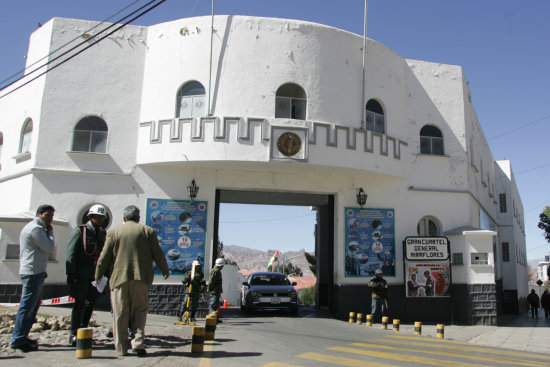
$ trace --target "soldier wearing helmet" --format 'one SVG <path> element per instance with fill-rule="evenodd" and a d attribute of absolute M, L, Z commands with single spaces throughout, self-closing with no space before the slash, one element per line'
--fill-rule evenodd
<path fill-rule="evenodd" d="M 212 312 L 217 312 L 221 295 L 223 291 L 222 286 L 222 275 L 221 270 L 225 264 L 225 260 L 223 258 L 219 258 L 215 260 L 215 265 L 210 272 L 210 274 L 208 286 L 208 290 L 210 294 L 210 308 Z"/>
<path fill-rule="evenodd" d="M 185 311 L 189 311 L 189 317 L 191 322 L 196 322 L 195 316 L 199 303 L 199 296 L 205 286 L 204 275 L 201 270 L 201 263 L 195 259 L 192 263 L 191 268 L 185 275 L 182 282 L 186 287 L 186 295 L 180 307 L 179 316 L 179 321 L 183 321 L 184 315 Z"/>
<path fill-rule="evenodd" d="M 76 333 L 78 328 L 84 328 L 88 326 L 93 310 L 96 301 L 100 294 L 97 290 L 91 283 L 94 280 L 97 261 L 105 243 L 106 233 L 102 226 L 107 215 L 107 209 L 102 205 L 96 204 L 91 206 L 88 212 L 88 221 L 83 225 L 79 225 L 73 232 L 68 241 L 66 256 L 66 267 L 67 283 L 69 286 L 69 293 L 75 300 L 71 315 L 71 331 L 69 343 L 73 346 L 76 346 Z"/>

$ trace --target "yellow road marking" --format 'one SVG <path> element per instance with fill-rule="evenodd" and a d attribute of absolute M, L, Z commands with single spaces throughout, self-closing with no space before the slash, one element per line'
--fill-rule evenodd
<path fill-rule="evenodd" d="M 213 341 L 204 341 L 203 350 L 203 355 L 200 361 L 199 367 L 210 367 L 211 359 L 213 348 Z"/>
<path fill-rule="evenodd" d="M 478 363 L 473 364 L 469 363 L 438 359 L 409 355 L 402 355 L 386 352 L 371 351 L 347 347 L 331 347 L 326 349 L 328 350 L 344 352 L 379 358 L 412 363 L 416 363 L 425 365 L 444 366 L 469 367 L 476 367 L 482 365 Z"/>
<path fill-rule="evenodd" d="M 469 354 L 438 350 L 414 348 L 410 347 L 398 347 L 391 345 L 384 345 L 378 344 L 357 342 L 350 345 L 372 348 L 414 352 L 418 352 L 435 355 L 451 356 L 466 359 L 473 359 L 477 361 L 497 362 L 528 366 L 530 367 L 534 365 L 534 364 L 550 366 L 550 364 L 544 363 L 537 361 L 525 361 L 513 359 L 473 354 Z"/>
<path fill-rule="evenodd" d="M 359 360 L 350 358 L 334 356 L 326 354 L 316 353 L 303 353 L 305 354 L 297 355 L 297 357 L 310 360 L 328 363 L 334 365 L 346 366 L 353 367 L 394 367 L 394 365 L 362 360 Z"/>
<path fill-rule="evenodd" d="M 420 336 L 416 336 L 394 335 L 388 335 L 384 338 L 400 339 L 413 340 L 417 340 L 433 342 L 442 343 L 452 344 L 463 345 L 473 345 L 470 343 L 451 340 L 445 339 L 436 339 L 435 337 L 423 336 L 425 337 Z"/>
<path fill-rule="evenodd" d="M 493 347 L 475 347 L 471 344 L 467 344 L 471 347 L 463 347 L 446 344 L 444 346 L 443 344 L 437 345 L 434 338 L 434 342 L 426 340 L 422 342 L 407 341 L 395 340 L 388 341 L 387 339 L 369 339 L 369 341 L 376 342 L 397 344 L 411 346 L 437 347 L 441 348 L 465 351 L 473 352 L 488 353 L 503 355 L 533 359 L 539 359 L 548 360 L 548 356 L 546 355 L 535 354 L 530 352 L 529 353 L 518 351 L 514 351 L 502 349 L 498 349 Z"/>
<path fill-rule="evenodd" d="M 290 364 L 283 363 L 277 362 L 274 362 L 260 366 L 263 367 L 302 367 L 302 366 Z"/>

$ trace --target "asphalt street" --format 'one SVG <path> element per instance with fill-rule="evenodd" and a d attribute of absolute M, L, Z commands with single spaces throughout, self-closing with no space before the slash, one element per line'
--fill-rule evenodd
<path fill-rule="evenodd" d="M 369 327 L 336 320 L 321 312 L 304 309 L 295 317 L 286 314 L 268 313 L 245 315 L 236 309 L 224 310 L 223 322 L 217 326 L 214 341 L 205 341 L 203 353 L 191 353 L 192 326 L 173 325 L 176 318 L 149 314 L 146 330 L 148 357 L 140 358 L 134 355 L 118 358 L 111 343 L 104 335 L 111 322 L 111 315 L 106 312 L 96 312 L 93 317 L 104 326 L 95 328 L 92 355 L 91 359 L 76 359 L 75 350 L 65 343 L 68 333 L 52 342 L 45 333 L 34 333 L 31 337 L 39 340 L 40 348 L 37 352 L 23 353 L 18 351 L 0 355 L 0 364 L 7 366 L 114 366 L 195 366 L 199 367 L 220 366 L 253 366 L 276 367 L 307 366 L 478 366 L 482 365 L 493 366 L 550 366 L 550 321 L 543 318 L 531 319 L 522 316 L 510 318 L 508 325 L 502 327 L 449 325 L 445 327 L 445 339 L 436 338 L 437 330 L 436 325 L 423 325 L 421 336 L 414 335 L 414 325 L 401 325 L 399 334 L 392 330 L 390 323 L 387 330 L 381 330 L 379 323 Z M 42 307 L 40 313 L 52 315 L 68 315 L 68 308 Z M 204 318 L 197 323 L 204 325 Z"/>

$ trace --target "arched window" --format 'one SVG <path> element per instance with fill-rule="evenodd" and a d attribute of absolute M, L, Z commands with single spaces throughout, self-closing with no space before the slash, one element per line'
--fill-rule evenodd
<path fill-rule="evenodd" d="M 107 144 L 108 128 L 104 120 L 96 116 L 87 116 L 80 120 L 76 125 L 74 131 L 72 151 L 105 153 Z"/>
<path fill-rule="evenodd" d="M 32 119 L 28 118 L 25 122 L 22 129 L 19 149 L 19 153 L 25 153 L 30 152 L 31 140 L 32 135 L 33 125 Z"/>
<path fill-rule="evenodd" d="M 438 219 L 434 217 L 430 216 L 424 216 L 418 223 L 417 228 L 417 232 L 419 236 L 439 236 L 441 232 L 441 226 Z"/>
<path fill-rule="evenodd" d="M 276 93 L 276 99 L 275 118 L 287 118 L 305 120 L 306 118 L 306 114 L 307 98 L 304 89 L 299 85 L 292 83 L 288 83 L 279 87 Z"/>
<path fill-rule="evenodd" d="M 436 127 L 432 125 L 424 125 L 420 131 L 420 154 L 440 155 L 444 155 L 443 143 L 443 139 L 441 131 Z"/>
<path fill-rule="evenodd" d="M 205 111 L 206 99 L 204 86 L 199 81 L 190 81 L 182 86 L 178 91 L 177 104 L 177 109 L 176 113 L 177 117 L 182 118 L 200 117 L 205 116 Z"/>
<path fill-rule="evenodd" d="M 380 103 L 373 99 L 370 99 L 366 105 L 366 130 L 368 130 L 383 134 L 385 134 L 385 121 L 384 112 Z"/>

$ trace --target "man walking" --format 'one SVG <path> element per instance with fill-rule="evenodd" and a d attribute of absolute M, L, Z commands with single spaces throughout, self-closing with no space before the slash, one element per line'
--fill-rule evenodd
<path fill-rule="evenodd" d="M 128 352 L 128 328 L 134 331 L 135 335 L 131 343 L 132 348 L 139 358 L 147 355 L 144 343 L 144 331 L 149 305 L 148 293 L 153 281 L 153 259 L 166 279 L 170 276 L 167 262 L 158 242 L 158 238 L 154 229 L 145 225 L 139 224 L 140 212 L 136 206 L 131 205 L 124 209 L 124 223 L 114 228 L 108 232 L 106 242 L 97 264 L 95 278 L 97 283 L 106 274 L 111 266 L 113 269 L 109 283 L 113 309 L 114 337 L 116 349 L 119 356 L 126 356 Z"/>
<path fill-rule="evenodd" d="M 68 242 L 66 257 L 66 266 L 67 282 L 69 286 L 69 293 L 75 300 L 71 315 L 71 331 L 69 342 L 72 346 L 76 346 L 76 336 L 78 328 L 84 328 L 88 327 L 95 303 L 100 294 L 97 289 L 91 283 L 95 278 L 96 264 L 104 245 L 106 237 L 106 233 L 102 226 L 106 216 L 106 209 L 103 205 L 96 204 L 91 207 L 88 212 L 89 221 L 85 225 L 79 226 L 74 230 Z"/>
<path fill-rule="evenodd" d="M 50 205 L 42 205 L 38 207 L 35 218 L 23 228 L 20 234 L 20 264 L 19 273 L 23 284 L 21 297 L 18 311 L 16 317 L 10 347 L 14 349 L 18 349 L 24 352 L 28 352 L 37 350 L 38 346 L 37 342 L 28 338 L 29 333 L 41 303 L 44 280 L 47 276 L 46 271 L 48 259 L 49 255 L 54 252 L 54 237 L 52 223 L 55 209 Z"/>
<path fill-rule="evenodd" d="M 218 258 L 215 262 L 215 266 L 211 269 L 210 274 L 208 286 L 208 290 L 210 294 L 210 306 L 211 312 L 217 312 L 221 295 L 223 291 L 222 286 L 222 275 L 221 270 L 223 267 L 225 262 L 223 258 Z M 218 322 L 222 322 L 219 319 Z"/>
<path fill-rule="evenodd" d="M 377 323 L 386 312 L 387 286 L 387 281 L 383 278 L 381 269 L 377 269 L 375 272 L 375 276 L 367 285 L 372 288 L 372 294 L 371 313 L 373 316 L 373 321 Z"/>
<path fill-rule="evenodd" d="M 538 295 L 536 293 L 534 289 L 532 289 L 530 293 L 527 297 L 527 301 L 530 307 L 531 311 L 531 317 L 534 318 L 538 318 L 538 310 L 540 303 L 540 299 Z"/>

